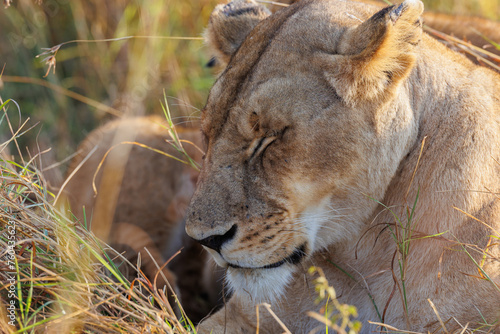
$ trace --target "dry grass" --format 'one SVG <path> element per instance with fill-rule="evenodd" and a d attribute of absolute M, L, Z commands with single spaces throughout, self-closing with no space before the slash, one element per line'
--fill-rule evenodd
<path fill-rule="evenodd" d="M 188 320 L 181 316 L 182 310 L 168 303 L 167 296 L 172 294 L 170 289 L 156 289 L 156 277 L 153 283 L 142 275 L 132 283 L 124 279 L 109 256 L 111 250 L 99 241 L 80 224 L 63 214 L 66 210 L 52 206 L 55 195 L 47 191 L 45 180 L 37 171 L 32 161 L 20 165 L 6 159 L 4 154 L 1 160 L 0 189 L 1 208 L 0 213 L 0 264 L 1 297 L 0 314 L 0 332 L 5 333 L 60 333 L 83 332 L 114 333 L 188 333 L 194 331 Z"/>

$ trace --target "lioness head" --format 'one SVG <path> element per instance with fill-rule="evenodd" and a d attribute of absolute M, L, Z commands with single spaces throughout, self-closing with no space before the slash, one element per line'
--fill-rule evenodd
<path fill-rule="evenodd" d="M 236 292 L 245 291 L 257 300 L 269 300 L 279 295 L 298 266 L 315 252 L 329 246 L 356 241 L 367 219 L 375 209 L 377 200 L 381 200 L 399 164 L 416 138 L 416 123 L 409 94 L 404 82 L 414 65 L 421 33 L 420 15 L 424 7 L 419 0 L 409 0 L 399 5 L 386 8 L 376 13 L 372 7 L 356 3 L 304 0 L 272 15 L 252 0 L 238 0 L 224 6 L 218 6 L 212 15 L 207 35 L 222 64 L 227 65 L 211 90 L 206 106 L 202 113 L 202 130 L 208 147 L 195 194 L 188 210 L 186 232 L 205 246 L 211 252 L 218 264 L 228 268 L 228 281 Z M 234 41 L 240 41 L 241 45 L 234 47 Z"/>

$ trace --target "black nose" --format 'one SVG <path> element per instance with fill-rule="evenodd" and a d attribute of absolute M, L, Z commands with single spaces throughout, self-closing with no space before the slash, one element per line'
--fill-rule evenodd
<path fill-rule="evenodd" d="M 228 241 L 233 238 L 236 232 L 236 225 L 233 225 L 225 234 L 221 235 L 213 235 L 209 237 L 205 238 L 201 240 L 196 240 L 201 244 L 218 252 L 220 252 L 220 249 L 224 243 Z"/>

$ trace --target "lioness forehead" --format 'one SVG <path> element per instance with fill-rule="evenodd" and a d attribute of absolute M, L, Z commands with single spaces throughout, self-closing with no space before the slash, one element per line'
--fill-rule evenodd
<path fill-rule="evenodd" d="M 202 114 L 202 129 L 208 138 L 215 138 L 219 136 L 229 117 L 229 113 L 248 88 L 253 89 L 257 82 L 282 76 L 284 80 L 291 80 L 303 70 L 312 71 L 321 69 L 312 67 L 308 58 L 312 53 L 321 52 L 335 53 L 338 44 L 347 27 L 358 25 L 376 11 L 376 7 L 358 3 L 339 0 L 316 1 L 312 0 L 303 0 L 271 16 L 262 22 L 249 34 L 224 71 L 211 89 L 207 104 Z"/>

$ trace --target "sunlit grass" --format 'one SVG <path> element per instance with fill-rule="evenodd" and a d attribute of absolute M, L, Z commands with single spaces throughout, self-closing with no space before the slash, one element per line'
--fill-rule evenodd
<path fill-rule="evenodd" d="M 431 0 L 423 0 L 426 10 L 437 11 L 447 13 L 451 13 L 463 15 L 474 15 L 496 20 L 500 19 L 500 0 L 439 0 L 435 1 Z"/>
<path fill-rule="evenodd" d="M 133 282 L 127 281 L 116 267 L 115 260 L 122 257 L 97 239 L 80 223 L 62 213 L 68 211 L 52 204 L 55 195 L 46 190 L 46 184 L 33 162 L 29 161 L 22 165 L 8 159 L 2 154 L 0 166 L 0 257 L 2 266 L 0 272 L 2 318 L 0 322 L 0 333 L 46 332 L 50 333 L 92 332 L 105 333 L 195 333 L 194 326 L 182 312 L 182 307 L 169 304 L 168 297 L 174 293 L 168 288 L 159 289 L 156 285 L 156 277 L 152 282 L 138 270 L 141 275 Z"/>
<path fill-rule="evenodd" d="M 203 52 L 202 40 L 172 40 L 171 37 L 189 37 L 200 38 L 211 11 L 218 1 L 212 0 L 202 0 L 195 2 L 150 0 L 146 1 L 42 1 L 40 5 L 28 0 L 13 2 L 9 8 L 0 10 L 0 38 L 0 58 L 5 66 L 2 95 L 23 102 L 23 114 L 32 118 L 32 122 L 44 122 L 40 134 L 33 132 L 20 139 L 21 148 L 37 139 L 42 147 L 52 147 L 58 160 L 62 160 L 74 151 L 77 145 L 88 132 L 117 114 L 131 116 L 162 113 L 157 101 L 163 98 L 163 91 L 183 101 L 177 105 L 172 105 L 173 116 L 192 115 L 191 105 L 202 106 L 213 81 L 211 70 L 204 67 L 210 57 Z M 73 40 L 97 40 L 123 38 L 127 36 L 142 36 L 143 38 L 109 41 L 97 43 L 73 43 L 62 48 L 57 52 L 55 72 L 43 79 L 48 69 L 42 58 L 36 58 L 44 49 Z M 39 79 L 46 81 L 48 85 L 40 85 Z"/>

